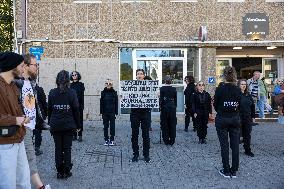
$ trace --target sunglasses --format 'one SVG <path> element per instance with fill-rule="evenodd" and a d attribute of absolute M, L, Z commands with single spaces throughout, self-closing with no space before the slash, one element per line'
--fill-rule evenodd
<path fill-rule="evenodd" d="M 112 83 L 105 82 L 107 83 L 104 84 L 108 85 L 112 85 Z"/>
<path fill-rule="evenodd" d="M 239 84 L 242 85 L 247 85 L 245 84 Z"/>
<path fill-rule="evenodd" d="M 77 76 L 77 74 L 73 74 L 72 76 Z"/>
<path fill-rule="evenodd" d="M 198 84 L 198 86 L 205 86 L 205 84 Z"/>

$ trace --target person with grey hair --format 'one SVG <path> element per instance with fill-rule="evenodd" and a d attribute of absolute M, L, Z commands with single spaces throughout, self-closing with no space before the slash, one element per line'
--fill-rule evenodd
<path fill-rule="evenodd" d="M 216 89 L 214 99 L 214 107 L 217 113 L 215 121 L 215 125 L 220 144 L 222 161 L 223 165 L 223 169 L 218 172 L 225 178 L 236 178 L 236 173 L 239 167 L 239 157 L 240 123 L 240 117 L 239 112 L 241 100 L 241 92 L 240 88 L 236 85 L 236 81 L 237 75 L 234 67 L 228 67 L 224 68 L 224 76 L 225 82 Z M 229 146 L 232 150 L 232 167 L 230 167 L 229 158 Z M 228 135 L 230 139 L 230 144 L 228 139 Z"/>
<path fill-rule="evenodd" d="M 166 76 L 165 79 L 165 83 L 166 85 L 161 87 L 160 90 L 160 99 L 159 97 L 160 110 L 161 114 L 160 115 L 160 123 L 162 132 L 162 136 L 163 140 L 166 145 L 172 145 L 175 143 L 176 133 L 176 128 L 177 120 L 176 116 L 177 98 L 177 93 L 176 88 L 175 88 L 170 85 L 172 81 L 170 76 Z"/>

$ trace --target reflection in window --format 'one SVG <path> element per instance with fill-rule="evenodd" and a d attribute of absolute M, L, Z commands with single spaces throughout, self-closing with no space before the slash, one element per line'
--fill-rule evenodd
<path fill-rule="evenodd" d="M 192 76 L 194 77 L 196 82 L 198 81 L 198 49 L 194 48 L 190 48 L 189 50 L 188 48 L 187 59 L 187 76 Z"/>
<path fill-rule="evenodd" d="M 184 57 L 184 51 L 182 50 L 137 50 L 136 55 L 138 57 Z"/>
<path fill-rule="evenodd" d="M 121 48 L 120 51 L 120 80 L 132 80 L 133 78 L 133 64 L 132 53 L 132 49 L 130 48 Z"/>
<path fill-rule="evenodd" d="M 181 60 L 163 60 L 162 63 L 162 82 L 164 85 L 164 80 L 165 76 L 170 76 L 172 79 L 172 84 L 183 84 L 183 61 Z"/>
<path fill-rule="evenodd" d="M 141 60 L 139 61 L 137 61 L 137 69 L 143 69 L 145 72 L 145 76 L 147 76 L 151 77 L 152 80 L 158 80 L 158 61 Z"/>

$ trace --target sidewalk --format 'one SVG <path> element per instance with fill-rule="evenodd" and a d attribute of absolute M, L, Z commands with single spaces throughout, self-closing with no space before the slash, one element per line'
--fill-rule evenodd
<path fill-rule="evenodd" d="M 177 133 L 176 144 L 172 147 L 166 146 L 160 143 L 159 122 L 155 121 L 152 122 L 153 131 L 150 133 L 151 141 L 151 147 L 150 151 L 151 163 L 148 164 L 141 160 L 137 163 L 130 162 L 132 155 L 130 122 L 124 120 L 116 121 L 116 146 L 108 147 L 103 145 L 104 141 L 103 136 L 103 126 L 101 121 L 85 122 L 85 128 L 83 134 L 83 143 L 73 142 L 72 157 L 74 166 L 72 170 L 73 176 L 67 180 L 60 180 L 56 179 L 56 173 L 54 155 L 54 142 L 48 131 L 43 131 L 43 143 L 42 147 L 44 154 L 38 157 L 38 167 L 40 174 L 44 181 L 52 186 L 52 189 L 79 189 L 100 188 L 104 189 L 113 188 L 142 188 L 149 189 L 155 188 L 159 189 L 164 188 L 233 188 L 248 189 L 252 188 L 263 189 L 271 188 L 276 189 L 284 189 L 284 127 L 275 123 L 262 123 L 258 126 L 253 127 L 252 136 L 252 150 L 255 154 L 254 158 L 249 157 L 244 155 L 244 151 L 242 145 L 240 145 L 240 169 L 237 179 L 226 179 L 220 176 L 218 172 L 222 167 L 219 143 L 214 125 L 209 125 L 208 131 L 207 144 L 203 145 L 199 144 L 195 133 L 191 130 L 187 133 L 183 131 L 184 128 L 183 123 L 180 119 L 177 126 Z M 141 146 L 142 136 L 141 138 L 141 131 L 139 141 Z"/>

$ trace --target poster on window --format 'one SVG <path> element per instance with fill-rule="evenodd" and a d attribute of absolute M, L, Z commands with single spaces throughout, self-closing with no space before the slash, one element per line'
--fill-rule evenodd
<path fill-rule="evenodd" d="M 120 85 L 120 89 L 121 101 L 120 99 L 121 108 L 159 108 L 159 96 L 158 98 L 159 90 L 159 81 L 157 80 L 124 80 L 126 81 L 121 81 Z"/>

